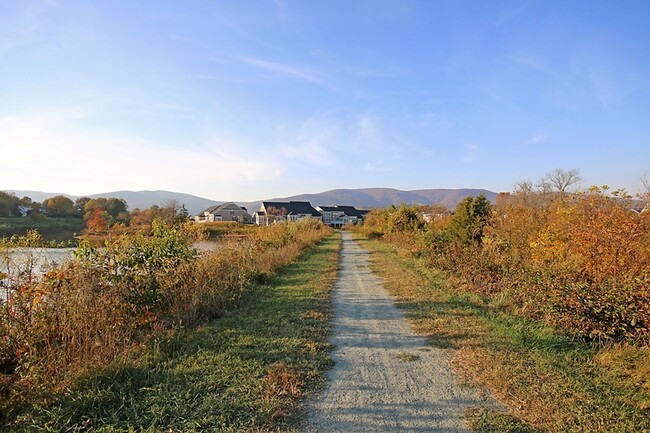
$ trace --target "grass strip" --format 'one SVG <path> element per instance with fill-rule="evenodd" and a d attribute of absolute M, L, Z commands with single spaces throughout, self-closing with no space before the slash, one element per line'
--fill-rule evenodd
<path fill-rule="evenodd" d="M 303 253 L 297 261 L 283 268 L 264 285 L 256 287 L 245 294 L 238 307 L 223 317 L 196 329 L 176 331 L 144 349 L 131 359 L 86 376 L 61 394 L 53 403 L 26 413 L 8 427 L 10 431 L 171 432 L 213 431 L 218 432 L 251 432 L 294 431 L 299 424 L 303 397 L 318 388 L 325 380 L 324 372 L 331 367 L 329 338 L 331 322 L 330 292 L 337 272 L 340 237 L 334 234 Z"/>
<path fill-rule="evenodd" d="M 14 235 L 25 236 L 29 230 L 37 230 L 45 241 L 58 243 L 62 242 L 76 244 L 75 236 L 82 232 L 86 227 L 86 223 L 82 218 L 72 217 L 43 217 L 39 220 L 35 220 L 25 217 L 0 217 L 0 238 L 10 238 Z"/>
<path fill-rule="evenodd" d="M 597 361 L 607 349 L 572 339 L 538 323 L 513 316 L 495 300 L 490 300 L 465 291 L 459 283 L 453 283 L 443 272 L 427 267 L 425 263 L 394 246 L 378 241 L 362 240 L 364 246 L 372 251 L 372 267 L 386 282 L 386 288 L 393 295 L 417 332 L 427 336 L 430 345 L 450 350 L 455 369 L 468 383 L 477 384 L 487 389 L 508 408 L 509 414 L 484 409 L 468 412 L 467 419 L 474 430 L 481 432 L 545 432 L 554 433 L 577 432 L 650 432 L 650 415 L 647 404 L 649 397 L 637 383 L 627 381 L 613 369 L 606 369 Z"/>

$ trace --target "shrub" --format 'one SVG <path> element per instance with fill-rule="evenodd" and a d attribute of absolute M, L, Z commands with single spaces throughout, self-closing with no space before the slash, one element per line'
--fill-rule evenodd
<path fill-rule="evenodd" d="M 263 274 L 267 274 L 295 259 L 303 249 L 317 242 L 332 231 L 320 222 L 308 221 L 260 228 L 244 238 L 230 240 L 211 253 L 198 254 L 191 245 L 200 236 L 195 225 L 169 226 L 159 221 L 154 223 L 151 234 L 140 233 L 125 235 L 107 242 L 104 248 L 95 248 L 84 243 L 77 251 L 74 259 L 38 278 L 20 279 L 12 286 L 10 300 L 0 305 L 0 393 L 7 397 L 2 399 L 0 410 L 14 407 L 22 399 L 39 399 L 39 390 L 46 392 L 64 384 L 67 379 L 86 369 L 103 365 L 129 352 L 132 348 L 153 339 L 166 329 L 196 325 L 202 321 L 217 317 L 237 302 L 243 292 Z"/>

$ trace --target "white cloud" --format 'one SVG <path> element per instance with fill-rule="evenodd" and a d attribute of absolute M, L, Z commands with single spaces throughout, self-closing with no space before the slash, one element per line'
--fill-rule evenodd
<path fill-rule="evenodd" d="M 539 145 L 544 143 L 548 140 L 549 136 L 548 134 L 544 133 L 536 133 L 530 138 L 526 141 L 527 144 L 534 145 Z"/>
<path fill-rule="evenodd" d="M 282 76 L 299 79 L 318 84 L 323 84 L 322 79 L 313 72 L 311 71 L 291 66 L 273 62 L 267 60 L 249 57 L 240 57 L 241 60 L 248 64 L 263 70 Z"/>
<path fill-rule="evenodd" d="M 337 147 L 341 139 L 341 127 L 340 123 L 337 119 L 326 114 L 322 114 L 313 116 L 304 121 L 300 128 L 295 141 L 285 141 L 281 146 L 280 150 L 285 157 L 321 167 L 328 167 L 332 166 L 336 163 L 337 159 L 332 151 Z"/>
<path fill-rule="evenodd" d="M 221 144 L 210 141 L 188 149 L 176 148 L 159 148 L 155 143 L 139 137 L 93 132 L 81 132 L 72 128 L 70 122 L 74 110 L 62 110 L 58 112 L 23 116 L 0 117 L 0 146 L 3 156 L 0 162 L 0 171 L 3 175 L 1 188 L 47 190 L 81 195 L 113 190 L 164 189 L 208 194 L 217 187 L 222 191 L 228 191 L 243 183 L 263 181 L 279 177 L 283 174 L 282 166 L 268 157 L 244 155 L 233 151 L 244 147 L 237 143 Z"/>
<path fill-rule="evenodd" d="M 478 156 L 480 151 L 480 147 L 478 145 L 474 144 L 467 144 L 466 147 L 467 152 L 465 156 L 462 157 L 462 161 L 465 162 L 472 162 L 476 160 Z"/>
<path fill-rule="evenodd" d="M 393 171 L 393 169 L 376 164 L 375 163 L 367 162 L 364 166 L 364 170 L 368 172 L 388 172 Z"/>
<path fill-rule="evenodd" d="M 616 101 L 619 98 L 620 92 L 617 85 L 609 77 L 604 71 L 598 70 L 594 70 L 589 73 L 589 81 L 595 97 L 601 104 L 603 108 L 608 109 L 611 103 Z"/>

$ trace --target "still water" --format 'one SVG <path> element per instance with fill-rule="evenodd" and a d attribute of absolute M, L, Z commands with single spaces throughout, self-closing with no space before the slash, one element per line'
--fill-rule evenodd
<path fill-rule="evenodd" d="M 0 274 L 9 275 L 4 279 L 0 279 L 0 301 L 5 301 L 8 296 L 7 286 L 10 282 L 10 279 L 28 271 L 31 267 L 32 275 L 39 276 L 50 269 L 65 262 L 73 258 L 75 248 L 15 248 L 8 251 L 0 251 Z M 220 243 L 212 241 L 201 241 L 192 246 L 201 253 L 213 251 L 219 248 Z"/>
<path fill-rule="evenodd" d="M 8 251 L 0 251 L 0 273 L 9 276 L 4 279 L 0 279 L 0 300 L 4 301 L 8 294 L 5 288 L 12 278 L 31 271 L 33 275 L 38 276 L 55 266 L 59 265 L 72 258 L 75 248 L 14 248 Z"/>

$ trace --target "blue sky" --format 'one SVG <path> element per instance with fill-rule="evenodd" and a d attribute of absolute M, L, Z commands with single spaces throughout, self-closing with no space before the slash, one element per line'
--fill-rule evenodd
<path fill-rule="evenodd" d="M 81 195 L 118 190 L 163 189 L 194 194 L 218 200 L 253 200 L 340 188 L 385 187 L 404 189 L 473 187 L 508 192 L 519 179 L 537 180 L 552 168 L 579 169 L 586 185 L 604 184 L 637 192 L 641 176 L 650 172 L 650 1 L 389 1 L 114 1 L 0 0 L 0 189 L 32 189 Z"/>

